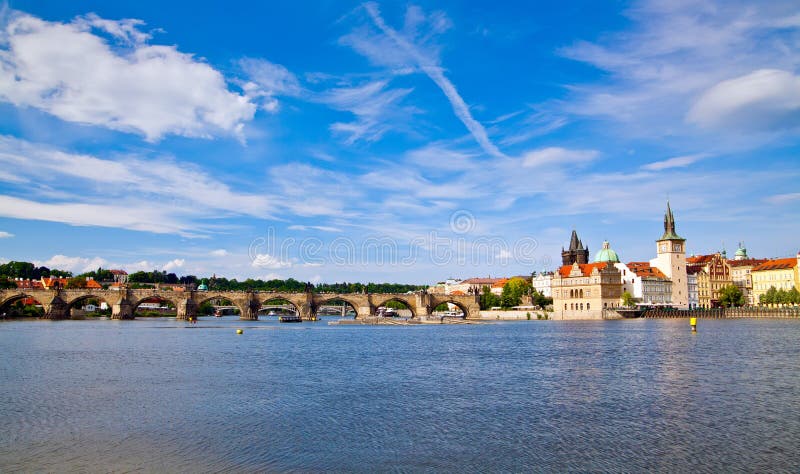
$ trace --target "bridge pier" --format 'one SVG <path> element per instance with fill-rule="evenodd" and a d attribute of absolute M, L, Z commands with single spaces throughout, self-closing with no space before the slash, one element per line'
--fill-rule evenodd
<path fill-rule="evenodd" d="M 431 313 L 432 308 L 430 306 L 430 296 L 426 293 L 421 292 L 417 292 L 415 296 L 415 311 L 413 317 L 419 319 L 426 319 Z"/>
<path fill-rule="evenodd" d="M 47 305 L 44 305 L 45 313 L 42 319 L 57 320 L 67 319 L 69 312 L 69 305 L 61 299 L 57 294 Z"/>
<path fill-rule="evenodd" d="M 307 321 L 314 320 L 315 315 L 310 304 L 309 303 L 305 303 L 297 307 L 298 314 L 303 321 Z"/>
<path fill-rule="evenodd" d="M 196 317 L 196 305 L 192 298 L 187 298 L 180 301 L 177 306 L 176 319 L 179 320 L 186 320 L 190 317 Z"/>
<path fill-rule="evenodd" d="M 247 299 L 244 303 L 240 305 L 240 320 L 258 320 L 258 312 L 261 306 L 261 304 L 254 294 L 248 293 Z"/>
<path fill-rule="evenodd" d="M 360 306 L 356 308 L 356 318 L 365 318 L 373 315 L 375 311 L 375 307 L 368 303 L 366 305 Z"/>
<path fill-rule="evenodd" d="M 134 319 L 134 310 L 133 306 L 127 299 L 123 298 L 117 303 L 112 305 L 112 309 L 111 320 L 130 320 Z"/>

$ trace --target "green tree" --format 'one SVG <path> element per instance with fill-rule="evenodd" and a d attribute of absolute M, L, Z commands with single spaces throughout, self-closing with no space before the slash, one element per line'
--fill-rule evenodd
<path fill-rule="evenodd" d="M 493 307 L 497 307 L 501 306 L 501 298 L 493 293 L 488 285 L 482 286 L 482 291 L 479 300 L 480 308 L 483 310 L 487 310 Z"/>
<path fill-rule="evenodd" d="M 545 296 L 534 289 L 532 293 L 532 300 L 533 304 L 540 307 L 544 309 L 548 306 L 553 304 L 553 299 Z"/>
<path fill-rule="evenodd" d="M 503 290 L 501 296 L 501 305 L 505 308 L 507 308 L 520 305 L 522 296 L 530 294 L 531 288 L 531 283 L 527 279 L 519 278 L 512 278 L 503 286 Z"/>
<path fill-rule="evenodd" d="M 622 305 L 626 307 L 631 307 L 635 306 L 635 300 L 631 293 L 627 291 L 624 291 L 621 298 L 622 300 Z"/>
<path fill-rule="evenodd" d="M 777 289 L 772 285 L 765 294 L 760 295 L 759 300 L 760 304 L 777 304 L 778 294 Z"/>
<path fill-rule="evenodd" d="M 719 290 L 719 298 L 720 304 L 724 307 L 737 307 L 745 305 L 745 299 L 741 290 L 735 285 L 731 284 L 725 286 Z"/>
<path fill-rule="evenodd" d="M 798 289 L 793 287 L 788 293 L 788 303 L 791 304 L 800 304 L 800 291 L 798 291 Z"/>
<path fill-rule="evenodd" d="M 210 315 L 214 314 L 215 309 L 214 308 L 210 301 L 205 301 L 200 305 L 198 309 L 198 313 L 204 315 Z"/>

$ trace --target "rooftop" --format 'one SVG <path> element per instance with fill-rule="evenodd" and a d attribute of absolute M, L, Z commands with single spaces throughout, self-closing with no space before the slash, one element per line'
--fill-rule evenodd
<path fill-rule="evenodd" d="M 657 268 L 652 266 L 647 262 L 631 262 L 626 264 L 628 268 L 638 276 L 644 278 L 644 277 L 664 279 L 669 279 Z"/>
<path fill-rule="evenodd" d="M 595 269 L 601 270 L 609 266 L 609 262 L 594 262 L 596 263 L 582 264 L 576 264 L 580 269 L 584 277 L 585 276 L 590 276 Z M 566 278 L 570 276 L 574 265 L 565 265 L 560 267 L 558 272 L 562 278 Z"/>
<path fill-rule="evenodd" d="M 773 270 L 790 269 L 796 267 L 798 262 L 797 258 L 783 258 L 781 259 L 769 260 L 755 267 L 752 271 L 766 271 Z"/>

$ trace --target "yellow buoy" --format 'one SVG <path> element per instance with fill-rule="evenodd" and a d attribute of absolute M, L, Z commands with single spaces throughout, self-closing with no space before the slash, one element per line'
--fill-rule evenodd
<path fill-rule="evenodd" d="M 243 334 L 243 330 L 242 329 L 238 329 L 237 328 L 236 333 L 240 335 Z"/>
<path fill-rule="evenodd" d="M 697 321 L 695 317 L 691 317 L 693 318 L 690 318 L 690 325 L 693 332 L 696 332 L 697 328 Z"/>

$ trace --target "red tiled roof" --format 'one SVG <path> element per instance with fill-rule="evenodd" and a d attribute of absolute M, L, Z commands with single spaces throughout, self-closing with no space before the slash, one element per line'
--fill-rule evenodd
<path fill-rule="evenodd" d="M 584 277 L 585 276 L 589 276 L 596 267 L 599 270 L 607 267 L 610 264 L 607 262 L 596 262 L 598 263 L 583 264 L 579 264 L 580 269 Z M 559 273 L 562 278 L 568 278 L 572 270 L 573 265 L 565 265 L 559 268 Z"/>
<path fill-rule="evenodd" d="M 653 277 L 663 279 L 667 279 L 666 275 L 661 272 L 657 267 L 653 267 L 647 262 L 631 262 L 627 264 L 627 265 L 630 270 L 640 277 Z"/>
<path fill-rule="evenodd" d="M 115 269 L 113 269 L 108 271 L 114 275 L 127 275 L 127 272 L 123 270 Z"/>
<path fill-rule="evenodd" d="M 509 280 L 510 279 L 503 278 L 501 279 L 500 279 L 494 283 L 492 285 L 493 288 L 502 288 Z"/>
<path fill-rule="evenodd" d="M 96 281 L 92 279 L 86 281 L 86 288 L 89 289 L 102 289 L 102 285 L 101 285 Z"/>
<path fill-rule="evenodd" d="M 22 289 L 42 289 L 44 288 L 41 281 L 37 280 L 15 280 L 14 282 L 17 286 L 17 288 Z"/>
<path fill-rule="evenodd" d="M 769 260 L 753 268 L 752 272 L 758 271 L 777 270 L 794 268 L 797 264 L 797 258 L 784 258 L 782 259 Z"/>
<path fill-rule="evenodd" d="M 686 267 L 687 273 L 688 274 L 695 274 L 704 271 L 702 266 L 691 265 Z"/>
<path fill-rule="evenodd" d="M 703 264 L 707 263 L 713 259 L 714 255 L 700 255 L 694 256 L 687 257 L 686 261 L 688 265 L 699 264 Z"/>
<path fill-rule="evenodd" d="M 502 279 L 499 278 L 469 278 L 471 279 L 464 280 L 459 283 L 464 284 L 474 284 L 487 285 L 491 285 Z"/>
<path fill-rule="evenodd" d="M 728 264 L 732 267 L 747 266 L 751 265 L 754 266 L 764 263 L 768 261 L 768 259 L 747 259 L 743 260 L 728 260 Z"/>
<path fill-rule="evenodd" d="M 464 296 L 465 294 L 463 291 L 459 290 L 455 290 L 450 293 L 450 295 L 457 296 Z"/>

